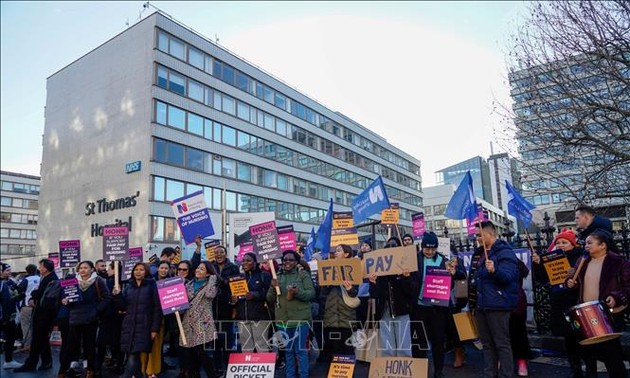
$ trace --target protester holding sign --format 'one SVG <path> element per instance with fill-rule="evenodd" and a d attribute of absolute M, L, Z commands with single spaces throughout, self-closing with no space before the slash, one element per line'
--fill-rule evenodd
<path fill-rule="evenodd" d="M 584 252 L 583 248 L 577 245 L 577 237 L 574 231 L 564 228 L 561 232 L 557 234 L 549 248 L 548 252 L 540 255 L 532 253 L 533 270 L 534 278 L 538 284 L 550 286 L 551 324 L 551 331 L 554 336 L 564 336 L 564 343 L 568 361 L 575 376 L 582 376 L 582 371 L 581 366 L 582 352 L 574 333 L 569 322 L 564 319 L 564 312 L 577 304 L 577 291 L 568 290 L 564 284 L 564 279 L 561 284 L 550 285 L 550 278 L 544 265 L 567 258 L 569 267 L 576 266 L 579 257 L 583 256 Z M 569 269 L 557 273 L 559 278 L 568 277 Z"/>
<path fill-rule="evenodd" d="M 111 303 L 111 294 L 104 279 L 95 272 L 94 264 L 90 261 L 81 261 L 78 266 L 78 273 L 77 277 L 81 296 L 81 300 L 76 302 L 69 302 L 69 298 L 62 298 L 62 304 L 68 307 L 69 311 L 69 345 L 74 349 L 69 351 L 71 355 L 83 355 L 87 362 L 87 378 L 93 377 L 95 372 L 96 340 L 99 317 Z M 60 371 L 64 372 L 68 370 L 70 366 L 61 366 Z M 82 354 L 79 352 L 82 346 Z"/>
<path fill-rule="evenodd" d="M 113 288 L 114 300 L 118 303 L 119 309 L 125 313 L 122 325 L 121 340 L 121 350 L 127 353 L 127 363 L 123 377 L 127 378 L 143 376 L 142 370 L 146 370 L 141 366 L 141 353 L 151 353 L 152 343 L 156 338 L 160 329 L 162 317 L 161 307 L 155 282 L 149 275 L 150 269 L 147 263 L 135 263 L 132 272 L 133 277 L 129 281 L 121 293 L 119 288 Z"/>
<path fill-rule="evenodd" d="M 354 285 L 349 280 L 345 280 L 341 285 L 335 285 L 321 286 L 320 296 L 325 304 L 324 317 L 324 342 L 322 354 L 322 360 L 327 363 L 331 362 L 333 355 L 337 354 L 344 355 L 354 355 L 354 348 L 351 344 L 346 342 L 351 338 L 353 330 L 352 325 L 356 320 L 356 309 L 361 301 L 357 298 L 359 285 Z M 343 244 L 336 247 L 335 252 L 330 255 L 330 259 L 349 259 L 353 258 L 353 252 L 350 246 Z M 356 299 L 356 304 L 353 308 L 346 303 L 346 296 Z"/>
<path fill-rule="evenodd" d="M 310 274 L 297 268 L 299 259 L 299 255 L 294 250 L 288 250 L 283 252 L 283 270 L 278 273 L 278 278 L 271 281 L 271 286 L 267 293 L 267 301 L 272 304 L 276 304 L 275 313 L 276 322 L 279 332 L 283 333 L 283 339 L 288 341 L 286 348 L 286 378 L 294 378 L 296 370 L 295 362 L 297 357 L 299 361 L 300 377 L 309 377 L 309 361 L 306 346 L 309 330 L 308 322 L 312 321 L 310 300 L 314 298 L 315 292 Z M 280 295 L 275 292 L 279 287 Z"/>
<path fill-rule="evenodd" d="M 437 252 L 438 244 L 438 238 L 435 232 L 424 232 L 421 244 L 422 251 L 418 255 L 417 261 L 418 265 L 417 280 L 413 281 L 413 286 L 415 299 L 413 304 L 412 323 L 412 334 L 419 338 L 413 341 L 412 350 L 413 358 L 426 358 L 426 352 L 430 341 L 434 368 L 434 378 L 443 377 L 444 358 L 445 354 L 444 343 L 447 330 L 447 325 L 450 315 L 449 308 L 452 304 L 450 298 L 453 277 L 459 279 L 466 277 L 463 271 L 457 271 L 457 266 L 440 253 Z M 424 340 L 424 335 L 428 335 L 428 340 Z"/>
<path fill-rule="evenodd" d="M 212 350 L 212 342 L 215 338 L 216 329 L 212 312 L 212 302 L 217 294 L 217 276 L 213 274 L 214 271 L 209 261 L 202 261 L 195 271 L 195 278 L 186 284 L 187 295 L 190 303 L 190 307 L 184 315 L 182 324 L 187 343 L 183 344 L 183 339 L 180 339 L 180 346 L 189 349 L 192 354 L 190 362 L 190 372 L 192 376 L 199 376 L 200 367 L 203 367 L 208 377 L 214 377 L 215 373 L 213 360 L 209 356 L 208 351 Z"/>
<path fill-rule="evenodd" d="M 518 284 L 519 274 L 517 264 L 517 258 L 511 247 L 507 242 L 497 239 L 496 228 L 490 220 L 476 223 L 475 231 L 478 243 L 487 249 L 487 255 L 482 256 L 475 276 L 477 295 L 475 318 L 480 338 L 483 344 L 484 360 L 485 364 L 484 373 L 489 376 L 509 377 L 513 376 L 513 356 L 510 344 L 509 325 L 510 314 L 516 307 L 518 299 Z"/>
<path fill-rule="evenodd" d="M 269 273 L 264 272 L 258 267 L 256 254 L 249 252 L 244 255 L 242 261 L 242 267 L 248 291 L 244 296 L 232 296 L 232 301 L 236 306 L 236 315 L 235 319 L 238 323 L 241 348 L 243 352 L 267 352 L 271 349 L 267 342 L 267 334 L 271 325 L 270 313 L 266 304 L 266 295 L 271 285 L 271 277 Z"/>
<path fill-rule="evenodd" d="M 151 353 L 141 355 L 141 363 L 144 368 L 144 374 L 150 378 L 154 378 L 161 372 L 163 363 L 162 354 L 163 345 L 165 330 L 165 323 L 175 321 L 174 314 L 164 315 L 157 337 L 153 340 Z M 168 261 L 161 261 L 158 265 L 156 274 L 153 279 L 157 282 L 166 279 L 170 277 L 170 265 Z"/>
<path fill-rule="evenodd" d="M 411 305 L 414 299 L 413 283 L 414 279 L 408 269 L 404 269 L 401 275 L 394 275 L 376 276 L 376 272 L 369 275 L 370 287 L 370 297 L 376 299 L 376 312 L 375 317 L 379 322 L 379 331 L 378 335 L 379 347 L 382 356 L 401 357 L 411 357 L 411 342 L 410 321 Z M 393 248 L 402 246 L 400 240 L 395 237 L 391 237 L 384 248 Z"/>
<path fill-rule="evenodd" d="M 111 367 L 117 375 L 122 373 L 124 357 L 120 350 L 120 343 L 121 329 L 123 316 L 116 307 L 111 305 L 106 308 L 101 317 L 97 340 L 96 372 L 100 370 L 106 355 L 107 347 L 110 348 L 112 364 Z M 119 264 L 119 272 L 122 265 L 120 261 L 112 261 L 107 264 L 107 275 L 106 284 L 109 291 L 113 293 L 115 274 L 115 264 Z M 120 287 L 121 282 L 118 282 Z"/>

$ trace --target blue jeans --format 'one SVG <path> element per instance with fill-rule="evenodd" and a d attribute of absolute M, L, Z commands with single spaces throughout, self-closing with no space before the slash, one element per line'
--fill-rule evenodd
<path fill-rule="evenodd" d="M 295 328 L 281 328 L 280 331 L 286 332 L 286 336 L 288 340 L 286 347 L 286 366 L 285 370 L 287 378 L 294 378 L 296 369 L 295 365 L 296 355 L 299 362 L 299 368 L 300 378 L 308 378 L 309 374 L 309 360 L 307 347 L 307 343 L 309 331 L 308 323 L 304 322 L 299 326 Z"/>

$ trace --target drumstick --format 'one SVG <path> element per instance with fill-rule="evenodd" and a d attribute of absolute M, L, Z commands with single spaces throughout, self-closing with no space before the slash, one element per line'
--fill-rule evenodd
<path fill-rule="evenodd" d="M 585 260 L 585 257 L 582 257 L 574 274 L 572 278 L 573 281 L 577 281 L 576 280 L 581 269 Z"/>

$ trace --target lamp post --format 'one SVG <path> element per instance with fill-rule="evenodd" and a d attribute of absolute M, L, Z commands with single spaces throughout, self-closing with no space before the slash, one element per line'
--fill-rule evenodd
<path fill-rule="evenodd" d="M 541 232 L 545 233 L 547 245 L 549 245 L 553 237 L 553 232 L 557 229 L 553 226 L 551 226 L 549 222 L 551 218 L 549 216 L 547 210 L 546 212 L 545 210 L 543 219 L 544 221 L 544 226 L 545 227 L 541 228 Z"/>
<path fill-rule="evenodd" d="M 503 222 L 503 223 L 505 227 L 505 231 L 502 233 L 502 237 L 503 235 L 508 243 L 512 242 L 511 241 L 511 239 L 515 234 L 515 232 L 511 230 L 510 225 L 511 227 L 512 222 L 506 216 Z"/>

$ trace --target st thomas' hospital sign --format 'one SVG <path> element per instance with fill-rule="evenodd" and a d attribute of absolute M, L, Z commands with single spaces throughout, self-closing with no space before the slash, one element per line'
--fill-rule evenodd
<path fill-rule="evenodd" d="M 103 198 L 94 202 L 87 202 L 85 208 L 85 216 L 89 216 L 102 213 L 119 210 L 127 208 L 135 207 L 137 203 L 136 198 L 140 197 L 140 192 L 138 191 L 133 195 L 112 200 Z M 121 227 L 128 227 L 130 233 L 132 230 L 132 218 L 130 215 L 127 221 L 116 218 L 112 224 L 107 224 L 101 225 L 98 223 L 91 224 L 90 228 L 91 230 L 90 237 L 103 236 L 103 228 L 112 226 Z"/>

